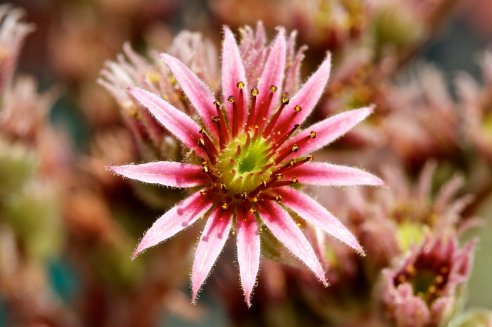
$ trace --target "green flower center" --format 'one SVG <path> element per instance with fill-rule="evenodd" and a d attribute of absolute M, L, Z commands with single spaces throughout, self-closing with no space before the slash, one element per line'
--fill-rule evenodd
<path fill-rule="evenodd" d="M 231 194 L 235 194 L 248 193 L 256 189 L 264 181 L 268 180 L 273 170 L 273 164 L 274 160 L 269 154 L 270 143 L 264 138 L 260 136 L 253 139 L 249 138 L 246 133 L 236 137 L 229 142 L 219 154 L 217 158 L 217 163 L 215 167 L 217 176 Z"/>

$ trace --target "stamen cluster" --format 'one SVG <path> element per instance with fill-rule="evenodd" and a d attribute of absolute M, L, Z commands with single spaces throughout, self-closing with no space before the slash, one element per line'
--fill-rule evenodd
<path fill-rule="evenodd" d="M 296 116 L 303 109 L 297 104 L 283 125 L 278 124 L 278 119 L 290 100 L 289 96 L 283 95 L 278 108 L 270 119 L 266 120 L 266 113 L 271 104 L 273 96 L 278 89 L 275 85 L 271 85 L 266 103 L 258 104 L 257 100 L 259 93 L 258 88 L 253 88 L 250 93 L 251 98 L 249 110 L 242 106 L 244 95 L 244 82 L 240 81 L 237 85 L 239 96 L 238 102 L 233 95 L 228 97 L 228 104 L 232 117 L 232 122 L 227 121 L 223 106 L 216 100 L 213 104 L 217 113 L 212 119 L 216 126 L 218 137 L 215 143 L 205 129 L 201 129 L 198 144 L 205 152 L 207 158 L 201 161 L 203 171 L 210 178 L 211 188 L 202 190 L 202 194 L 214 194 L 221 199 L 223 210 L 235 205 L 247 206 L 251 212 L 256 212 L 256 202 L 264 200 L 272 200 L 281 201 L 281 196 L 274 193 L 274 188 L 300 183 L 297 177 L 285 179 L 283 173 L 312 160 L 312 155 L 285 161 L 286 157 L 299 151 L 299 148 L 316 137 L 316 131 L 311 131 L 309 135 L 288 147 L 282 147 L 291 136 L 300 128 L 300 124 L 292 124 Z M 248 118 L 246 122 L 241 121 L 246 109 L 248 113 Z"/>

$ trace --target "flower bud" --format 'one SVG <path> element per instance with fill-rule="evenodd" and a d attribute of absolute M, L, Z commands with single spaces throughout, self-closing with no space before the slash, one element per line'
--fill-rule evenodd
<path fill-rule="evenodd" d="M 421 246 L 412 250 L 407 258 L 393 268 L 383 270 L 382 288 L 380 294 L 380 302 L 384 318 L 388 320 L 391 326 L 402 327 L 431 327 L 445 326 L 450 320 L 459 308 L 463 287 L 469 277 L 472 258 L 472 253 L 475 242 L 471 241 L 460 250 L 456 236 L 441 236 L 434 239 L 426 239 Z"/>

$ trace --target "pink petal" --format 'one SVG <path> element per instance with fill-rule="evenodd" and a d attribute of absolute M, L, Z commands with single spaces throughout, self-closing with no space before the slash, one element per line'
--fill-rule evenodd
<path fill-rule="evenodd" d="M 208 130 L 212 132 L 214 136 L 218 136 L 215 123 L 213 123 L 212 118 L 218 114 L 213 104 L 216 99 L 214 97 L 211 92 L 203 82 L 183 63 L 178 59 L 164 53 L 161 56 L 168 66 L 185 94 L 199 114 Z"/>
<path fill-rule="evenodd" d="M 346 111 L 323 120 L 305 129 L 300 133 L 295 136 L 283 146 L 281 148 L 278 152 L 282 152 L 285 150 L 289 151 L 294 144 L 301 144 L 297 152 L 290 153 L 284 160 L 288 160 L 292 158 L 311 153 L 327 145 L 346 133 L 373 112 L 373 106 L 359 109 Z M 316 137 L 311 139 L 309 137 L 312 131 L 316 132 Z M 302 143 L 302 139 L 308 139 L 308 142 Z"/>
<path fill-rule="evenodd" d="M 143 251 L 173 236 L 177 233 L 190 226 L 206 213 L 213 203 L 208 197 L 204 196 L 198 192 L 197 192 L 183 200 L 155 221 L 153 225 L 147 230 L 134 252 L 132 257 L 134 258 Z"/>
<path fill-rule="evenodd" d="M 364 185 L 383 185 L 383 181 L 379 178 L 365 171 L 356 168 L 331 164 L 320 162 L 308 162 L 302 165 L 286 171 L 283 175 L 285 179 L 290 180 L 295 177 L 303 184 L 319 185 L 324 186 L 341 186 Z"/>
<path fill-rule="evenodd" d="M 284 108 L 278 122 L 278 126 L 284 126 L 282 130 L 288 130 L 295 124 L 302 124 L 311 113 L 322 95 L 328 81 L 331 69 L 331 56 L 329 53 L 324 61 L 312 76 L 304 84 L 292 98 L 289 103 L 289 105 Z M 288 127 L 283 125 L 294 111 L 294 109 L 297 105 L 301 106 L 302 110 L 301 112 L 297 113 L 291 124 Z"/>
<path fill-rule="evenodd" d="M 203 283 L 208 276 L 211 269 L 224 246 L 229 234 L 232 224 L 232 217 L 230 212 L 224 210 L 219 207 L 217 207 L 208 220 L 204 229 L 196 250 L 192 271 L 192 284 L 193 302 L 195 302 L 199 291 Z"/>
<path fill-rule="evenodd" d="M 150 112 L 159 122 L 163 126 L 173 134 L 189 148 L 195 151 L 198 155 L 202 156 L 206 155 L 202 148 L 198 147 L 198 141 L 202 136 L 199 134 L 200 126 L 186 114 L 173 106 L 158 96 L 150 92 L 140 88 L 134 87 L 129 87 L 128 90 L 131 95 L 140 103 L 150 111 Z"/>
<path fill-rule="evenodd" d="M 323 284 L 327 285 L 323 269 L 310 243 L 289 214 L 278 205 L 272 201 L 266 201 L 260 208 L 260 216 L 267 227 L 278 240 L 288 249 L 303 262 L 305 263 L 307 267 L 313 271 L 316 276 L 320 279 Z"/>
<path fill-rule="evenodd" d="M 202 172 L 202 167 L 197 165 L 174 162 L 159 161 L 161 162 L 153 162 L 135 165 L 134 164 L 109 167 L 109 169 L 115 173 L 128 178 L 148 183 L 159 184 L 174 187 L 192 187 L 204 184 L 208 181 L 207 175 Z"/>
<path fill-rule="evenodd" d="M 247 100 L 249 96 L 247 86 L 247 82 L 244 65 L 240 55 L 240 52 L 234 36 L 228 27 L 224 27 L 224 37 L 222 53 L 222 86 L 224 103 L 231 96 L 235 97 L 237 105 L 237 108 L 242 108 L 241 117 L 242 115 L 241 121 L 246 121 L 247 111 Z M 239 103 L 240 95 L 239 89 L 237 86 L 237 82 L 242 82 L 246 85 L 243 89 L 243 99 L 242 103 Z M 229 113 L 229 122 L 232 122 L 232 109 L 228 111 Z"/>
<path fill-rule="evenodd" d="M 237 225 L 237 245 L 238 259 L 240 271 L 241 282 L 244 292 L 246 302 L 248 306 L 251 306 L 251 297 L 252 289 L 254 288 L 259 268 L 260 258 L 260 239 L 258 226 L 254 216 L 249 211 L 238 209 L 237 214 L 236 227 Z"/>
<path fill-rule="evenodd" d="M 263 113 L 257 112 L 260 116 L 256 121 L 261 123 L 261 120 L 266 121 L 274 107 L 278 105 L 278 100 L 282 92 L 282 88 L 286 57 L 286 46 L 285 31 L 280 28 L 276 39 L 275 39 L 265 63 L 259 82 L 258 88 L 259 92 L 257 99 L 258 108 L 263 108 L 262 104 L 266 104 L 271 93 L 270 89 L 272 85 L 277 87 L 277 91 L 273 94 L 272 100 L 270 104 Z"/>
<path fill-rule="evenodd" d="M 316 201 L 310 197 L 300 192 L 288 187 L 285 187 L 277 191 L 286 207 L 290 208 L 308 222 L 319 228 L 353 248 L 362 255 L 364 255 L 364 251 L 353 234 L 334 216 Z"/>

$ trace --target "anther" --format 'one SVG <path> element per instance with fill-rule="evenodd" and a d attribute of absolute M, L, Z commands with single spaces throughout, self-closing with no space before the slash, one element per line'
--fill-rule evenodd
<path fill-rule="evenodd" d="M 283 198 L 279 195 L 276 195 L 275 198 L 276 201 L 280 202 L 282 199 Z"/>
<path fill-rule="evenodd" d="M 408 265 L 410 266 L 407 266 L 406 270 L 407 272 L 410 276 L 414 276 L 416 274 L 416 270 L 414 266 L 412 265 Z"/>
<path fill-rule="evenodd" d="M 215 164 L 215 159 L 216 151 L 215 146 L 212 142 L 209 137 L 206 133 L 204 129 L 200 129 L 200 133 L 203 137 L 198 140 L 198 145 L 203 148 L 211 162 Z"/>
<path fill-rule="evenodd" d="M 263 134 L 265 137 L 269 135 L 275 126 L 283 110 L 290 100 L 288 96 L 283 96 L 282 98 L 282 102 L 280 106 L 275 113 L 268 124 Z"/>
<path fill-rule="evenodd" d="M 235 102 L 235 97 L 231 95 L 231 96 L 228 97 L 228 102 L 233 103 Z"/>
<path fill-rule="evenodd" d="M 225 210 L 230 206 L 227 204 L 228 203 L 224 201 L 221 206 L 222 209 Z"/>
<path fill-rule="evenodd" d="M 300 126 L 299 124 L 295 124 L 293 128 L 278 139 L 278 143 L 275 143 L 275 146 L 271 147 L 269 150 L 273 152 L 291 136 Z M 278 154 L 276 159 L 275 161 L 276 165 L 286 158 L 289 154 L 293 152 L 297 152 L 299 150 L 299 146 L 295 143 L 291 148 L 290 150 L 286 149 L 282 150 L 283 151 L 279 154 Z"/>
<path fill-rule="evenodd" d="M 220 120 L 219 116 L 213 116 L 212 119 L 213 122 L 218 123 L 220 122 Z"/>
<path fill-rule="evenodd" d="M 293 185 L 294 184 L 298 184 L 299 182 L 298 178 L 296 177 L 295 176 L 292 180 Z"/>
<path fill-rule="evenodd" d="M 314 156 L 313 155 L 309 155 L 305 157 L 307 158 L 304 160 L 308 161 L 312 161 L 314 158 Z"/>
<path fill-rule="evenodd" d="M 278 89 L 275 85 L 271 85 L 270 87 L 270 91 L 271 93 L 275 93 Z"/>
<path fill-rule="evenodd" d="M 221 105 L 219 101 L 215 100 L 213 103 L 214 105 L 217 109 L 220 108 Z"/>
<path fill-rule="evenodd" d="M 243 89 L 245 86 L 244 82 L 240 82 L 242 81 L 238 82 L 236 86 L 238 87 L 236 88 Z"/>
<path fill-rule="evenodd" d="M 209 170 L 208 166 L 204 166 L 203 165 L 202 170 L 204 173 L 208 173 L 209 171 Z"/>
<path fill-rule="evenodd" d="M 252 206 L 249 210 L 249 211 L 251 214 L 255 214 L 257 211 L 257 209 L 253 207 Z"/>
<path fill-rule="evenodd" d="M 282 179 L 283 175 L 280 173 L 276 173 L 275 176 L 276 180 L 278 180 Z"/>
<path fill-rule="evenodd" d="M 225 184 L 221 183 L 223 184 L 220 184 L 221 191 L 224 193 L 227 193 L 227 189 Z"/>
<path fill-rule="evenodd" d="M 297 104 L 294 108 L 294 110 L 297 114 L 298 113 L 302 111 L 302 107 L 298 105 Z"/>
<path fill-rule="evenodd" d="M 246 193 L 242 193 L 241 192 L 240 197 L 242 200 L 246 200 L 247 196 L 247 194 Z"/>
<path fill-rule="evenodd" d="M 248 118 L 246 125 L 247 128 L 251 127 L 254 122 L 254 118 L 256 113 L 256 98 L 259 93 L 258 89 L 256 88 L 255 88 L 251 90 L 251 94 L 253 98 L 252 97 Z"/>
<path fill-rule="evenodd" d="M 208 193 L 207 190 L 200 190 L 200 194 L 204 196 L 205 195 Z"/>
<path fill-rule="evenodd" d="M 271 149 L 273 150 L 277 148 L 281 145 L 296 131 L 300 128 L 300 124 L 294 124 L 293 128 L 291 129 L 276 140 L 277 142 L 273 143 L 276 145 Z"/>
<path fill-rule="evenodd" d="M 288 164 L 291 168 L 292 167 L 295 165 L 296 161 L 293 159 L 291 159 Z"/>
<path fill-rule="evenodd" d="M 316 138 L 317 134 L 316 131 L 311 131 L 310 134 L 310 138 L 312 139 Z"/>
<path fill-rule="evenodd" d="M 208 163 L 208 161 L 204 159 L 202 159 L 201 164 L 202 166 L 206 166 Z"/>

